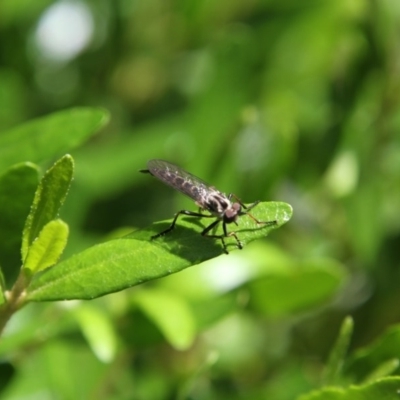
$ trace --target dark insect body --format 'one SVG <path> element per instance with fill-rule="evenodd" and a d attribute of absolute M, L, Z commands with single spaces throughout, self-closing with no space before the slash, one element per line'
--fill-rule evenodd
<path fill-rule="evenodd" d="M 140 170 L 140 172 L 149 173 L 168 185 L 191 198 L 201 210 L 207 211 L 211 214 L 204 214 L 200 212 L 194 212 L 186 210 L 182 210 L 176 213 L 170 226 L 163 231 L 151 237 L 152 240 L 166 234 L 174 229 L 178 216 L 182 215 L 205 218 L 217 218 L 200 233 L 203 236 L 220 239 L 223 246 L 224 252 L 228 254 L 227 247 L 224 238 L 234 236 L 239 250 L 244 247 L 237 236 L 236 232 L 228 232 L 226 225 L 232 223 L 237 224 L 237 220 L 239 216 L 247 215 L 257 223 L 269 226 L 277 224 L 277 220 L 263 222 L 256 219 L 249 211 L 257 205 L 259 200 L 246 207 L 234 194 L 225 195 L 214 187 L 209 185 L 199 178 L 191 174 L 179 167 L 166 161 L 157 159 L 153 159 L 147 163 L 148 170 Z M 223 231 L 222 235 L 208 234 L 212 229 L 217 226 L 222 221 Z"/>

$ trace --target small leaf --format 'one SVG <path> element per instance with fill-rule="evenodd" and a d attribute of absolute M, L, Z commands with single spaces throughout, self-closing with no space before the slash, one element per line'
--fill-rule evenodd
<path fill-rule="evenodd" d="M 24 261 L 27 255 L 30 246 L 37 237 L 45 225 L 52 220 L 58 217 L 59 210 L 65 200 L 73 175 L 74 166 L 72 156 L 66 155 L 56 162 L 44 175 L 36 191 L 32 207 L 27 219 L 23 233 L 22 246 L 22 260 Z"/>
<path fill-rule="evenodd" d="M 165 227 L 170 221 L 154 224 L 150 228 L 137 231 L 125 237 L 94 246 L 34 276 L 27 290 L 27 301 L 41 301 L 72 299 L 89 299 L 113 292 L 154 279 L 178 272 L 188 267 L 223 254 L 223 250 L 220 241 L 202 237 L 199 233 L 204 229 L 200 220 L 186 219 L 182 218 L 171 233 L 162 238 L 150 240 L 151 236 Z M 292 208 L 287 203 L 272 202 L 270 203 L 260 203 L 254 211 L 255 217 L 261 220 L 276 220 L 278 224 L 271 226 L 258 226 L 248 217 L 240 218 L 236 231 L 244 244 L 256 239 L 264 237 L 271 231 L 286 223 L 291 218 Z M 236 250 L 237 247 L 233 238 L 228 238 L 229 250 Z"/>
<path fill-rule="evenodd" d="M 346 317 L 343 322 L 337 339 L 335 344 L 331 351 L 324 375 L 324 382 L 327 384 L 335 384 L 340 376 L 344 363 L 353 331 L 354 323 L 352 317 Z"/>
<path fill-rule="evenodd" d="M 107 123 L 109 116 L 107 111 L 102 109 L 88 108 L 74 108 L 56 113 L 30 121 L 24 124 L 5 132 L 2 132 L 0 136 L 0 171 L 13 164 L 23 161 L 40 162 L 44 160 L 58 156 L 78 146 L 101 127 Z"/>
<path fill-rule="evenodd" d="M 30 247 L 24 265 L 24 269 L 28 269 L 33 273 L 43 270 L 55 264 L 58 260 L 66 246 L 69 230 L 68 225 L 61 220 L 60 219 L 51 221 L 45 225 L 37 238 Z"/>
<path fill-rule="evenodd" d="M 386 361 L 376 366 L 376 368 L 365 378 L 363 382 L 366 383 L 370 383 L 380 378 L 386 377 L 394 373 L 399 368 L 400 362 L 399 358 L 393 358 L 391 359 Z"/>
<path fill-rule="evenodd" d="M 21 234 L 39 181 L 38 168 L 36 165 L 29 163 L 22 163 L 10 167 L 4 174 L 0 176 L 0 265 L 2 266 L 6 280 L 9 284 L 14 281 L 20 268 L 20 262 Z"/>
<path fill-rule="evenodd" d="M 311 393 L 299 396 L 296 400 L 386 400 L 397 399 L 399 395 L 400 383 L 400 377 L 386 377 L 369 384 L 357 386 L 353 385 L 347 388 L 329 387 L 314 391 Z"/>
<path fill-rule="evenodd" d="M 134 300 L 149 318 L 161 331 L 172 346 L 178 350 L 185 350 L 191 346 L 194 340 L 196 333 L 195 323 L 193 315 L 186 302 L 181 297 L 177 296 L 170 292 L 158 289 L 150 289 L 136 292 Z"/>

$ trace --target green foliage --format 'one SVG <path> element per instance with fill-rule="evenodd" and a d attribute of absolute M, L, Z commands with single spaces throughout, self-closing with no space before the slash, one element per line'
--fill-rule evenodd
<path fill-rule="evenodd" d="M 395 398 L 398 394 L 398 389 L 400 381 L 400 378 L 396 377 L 391 377 L 377 380 L 373 383 L 360 386 L 351 386 L 347 389 L 335 388 L 326 388 L 308 395 L 300 396 L 298 400 L 371 400 L 375 399 L 390 400 Z"/>
<path fill-rule="evenodd" d="M 60 224 L 47 225 L 57 218 L 60 209 L 67 195 L 73 175 L 73 159 L 69 156 L 64 156 L 49 169 L 43 177 L 36 191 L 32 206 L 23 231 L 22 242 L 22 261 L 29 257 L 29 252 L 34 241 L 38 238 L 41 243 L 49 236 L 49 231 L 53 230 L 55 236 L 65 237 L 65 228 L 63 229 Z M 39 235 L 46 229 L 41 238 Z M 54 231 L 58 226 L 58 233 Z M 33 269 L 30 265 L 27 269 Z M 39 246 L 43 247 L 42 243 Z M 60 232 L 62 229 L 64 233 Z"/>
<path fill-rule="evenodd" d="M 138 231 L 122 238 L 109 241 L 92 247 L 62 262 L 52 269 L 34 278 L 27 290 L 27 300 L 36 301 L 43 301 L 69 299 L 90 299 L 136 285 L 152 279 L 163 277 L 222 254 L 223 250 L 222 245 L 208 238 L 201 237 L 202 226 L 194 225 L 189 221 L 179 222 L 179 228 L 175 229 L 173 234 L 158 240 L 150 241 L 150 237 L 160 230 L 159 225 Z M 291 216 L 291 207 L 284 203 L 272 203 L 261 203 L 257 208 L 256 217 L 266 220 L 277 220 L 278 224 L 259 228 L 252 226 L 252 220 L 243 218 L 239 221 L 238 232 L 243 243 L 266 236 L 268 232 L 287 222 Z M 231 239 L 232 249 L 236 247 L 235 241 Z"/>
<path fill-rule="evenodd" d="M 68 231 L 68 225 L 58 219 L 49 222 L 43 227 L 35 241 L 33 242 L 28 251 L 24 264 L 24 268 L 34 273 L 47 268 L 55 264 L 61 255 L 67 243 Z"/>
<path fill-rule="evenodd" d="M 96 131 L 108 121 L 108 113 L 104 110 L 99 110 L 84 108 L 77 108 L 55 113 L 51 116 L 40 118 L 4 132 L 0 136 L 0 171 L 9 166 L 18 162 L 28 160 L 36 163 L 64 153 L 82 144 L 92 133 Z"/>
<path fill-rule="evenodd" d="M 382 366 L 385 366 L 384 371 L 388 368 L 393 368 L 393 360 L 396 370 L 399 362 L 400 338 L 400 327 L 397 323 L 386 330 L 377 340 L 365 348 L 361 348 L 353 355 L 348 364 L 348 372 L 354 376 L 359 380 L 366 380 L 372 375 L 377 375 L 376 371 L 381 370 Z M 392 369 L 389 373 L 390 373 L 394 370 Z"/>
<path fill-rule="evenodd" d="M 16 277 L 15 266 L 20 264 L 19 250 L 21 246 L 21 233 L 39 180 L 38 173 L 38 167 L 30 163 L 20 163 L 9 168 L 0 176 L 0 263 L 6 276 L 10 276 L 10 280 Z"/>
<path fill-rule="evenodd" d="M 252 294 L 252 299 L 259 311 L 273 316 L 285 315 L 307 309 L 313 305 L 322 304 L 333 296 L 346 281 L 347 274 L 343 269 L 340 264 L 336 263 L 331 260 L 315 259 L 296 266 L 291 263 L 286 263 L 280 270 L 259 279 L 250 284 L 249 288 Z"/>
<path fill-rule="evenodd" d="M 330 356 L 327 363 L 324 376 L 324 380 L 325 384 L 332 385 L 340 382 L 340 378 L 342 378 L 342 371 L 346 355 L 347 355 L 351 337 L 353 332 L 354 322 L 352 318 L 348 317 L 343 321 L 342 326 L 335 344 L 331 351 Z"/>
<path fill-rule="evenodd" d="M 369 2 L 365 0 L 311 1 L 167 2 L 160 0 L 67 2 L 8 0 L 1 2 L 0 131 L 0 326 L 0 398 L 191 399 L 203 400 L 386 399 L 398 398 L 400 333 L 397 306 L 399 299 L 398 245 L 400 234 L 400 113 L 398 48 L 400 12 L 397 0 Z M 253 212 L 258 219 L 279 221 L 276 226 L 262 226 L 245 216 L 227 227 L 245 243 L 240 252 L 233 237 L 227 238 L 229 254 L 223 254 L 220 240 L 200 236 L 209 219 L 179 217 L 175 230 L 152 241 L 150 237 L 166 228 L 177 210 L 197 210 L 193 202 L 152 177 L 138 172 L 152 158 L 165 159 L 181 166 L 228 194 L 233 193 L 247 203 L 262 200 Z M 56 15 L 68 16 L 72 9 L 76 24 L 64 24 Z"/>
<path fill-rule="evenodd" d="M 159 289 L 153 289 L 144 291 L 138 292 L 134 298 L 134 302 L 140 309 L 160 330 L 170 344 L 178 350 L 184 350 L 188 349 L 192 346 L 198 332 L 195 319 L 190 309 L 185 301 L 181 297 Z"/>

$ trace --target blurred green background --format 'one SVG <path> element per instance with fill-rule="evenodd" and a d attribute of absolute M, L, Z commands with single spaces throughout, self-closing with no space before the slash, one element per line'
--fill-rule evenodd
<path fill-rule="evenodd" d="M 4 131 L 30 119 L 74 106 L 99 106 L 111 111 L 111 123 L 82 147 L 71 152 L 76 162 L 76 176 L 61 215 L 72 231 L 64 258 L 99 242 L 171 216 L 182 207 L 195 210 L 193 203 L 149 176 L 138 173 L 150 158 L 164 158 L 181 166 L 224 191 L 236 193 L 243 201 L 269 200 L 290 202 L 294 209 L 293 220 L 265 240 L 168 278 L 93 301 L 30 305 L 13 318 L 1 349 L 1 378 L 4 398 L 117 399 L 289 399 L 318 386 L 321 371 L 344 316 L 351 314 L 355 320 L 354 349 L 366 345 L 399 320 L 400 168 L 400 3 L 396 0 L 256 0 L 206 1 L 120 0 L 54 1 L 0 0 L 0 129 Z"/>

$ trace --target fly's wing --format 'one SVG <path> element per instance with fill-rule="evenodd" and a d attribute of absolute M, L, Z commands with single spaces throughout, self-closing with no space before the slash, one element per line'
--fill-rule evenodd
<path fill-rule="evenodd" d="M 154 159 L 149 161 L 147 165 L 150 173 L 159 179 L 164 183 L 177 190 L 194 200 L 200 205 L 203 205 L 207 194 L 216 189 L 211 189 L 210 186 L 199 178 L 195 176 L 175 165 L 166 161 L 157 159 Z"/>

